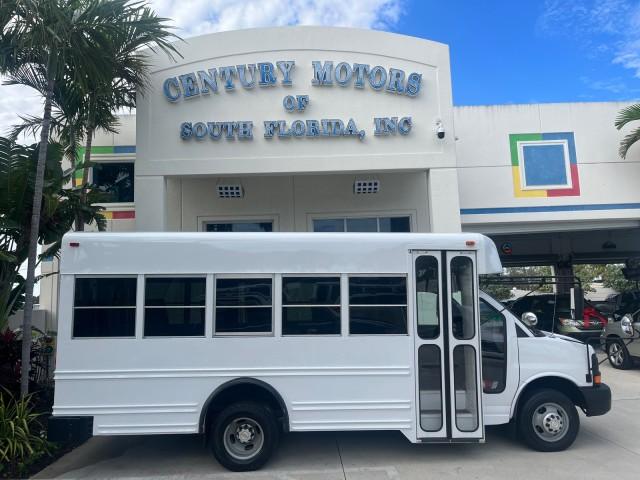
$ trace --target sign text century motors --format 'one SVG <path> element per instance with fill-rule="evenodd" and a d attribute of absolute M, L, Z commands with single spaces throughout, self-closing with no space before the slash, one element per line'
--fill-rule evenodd
<path fill-rule="evenodd" d="M 293 84 L 294 61 L 278 61 L 213 68 L 167 78 L 163 84 L 163 93 L 170 102 L 218 93 L 219 90 L 232 91 L 239 85 L 246 90 L 256 87 L 272 87 L 278 84 L 289 86 Z M 370 88 L 377 91 L 384 90 L 389 93 L 416 98 L 421 89 L 422 75 L 414 72 L 407 75 L 400 69 L 356 63 L 339 62 L 335 66 L 332 61 L 312 61 L 313 76 L 310 84 L 321 88 L 336 85 L 341 87 Z M 348 121 L 337 119 L 294 120 L 290 125 L 284 120 L 264 120 L 264 137 L 268 139 L 276 137 L 350 137 L 364 139 L 366 132 L 358 128 L 351 117 Z M 209 138 L 213 140 L 226 139 L 253 140 L 253 121 L 209 121 L 183 122 L 180 126 L 180 137 L 184 140 Z M 373 117 L 374 136 L 408 135 L 413 126 L 411 116 L 399 117 Z M 305 110 L 310 101 L 309 95 L 286 96 L 283 101 L 283 106 L 288 112 Z"/>
<path fill-rule="evenodd" d="M 279 79 L 282 85 L 292 85 L 295 61 L 278 61 L 274 64 L 270 62 L 213 68 L 167 78 L 163 84 L 164 95 L 170 102 L 218 92 L 220 82 L 221 89 L 232 92 L 239 84 L 242 88 L 249 89 L 256 87 L 270 87 L 276 85 Z M 367 85 L 374 90 L 383 90 L 392 93 L 416 97 L 420 91 L 422 75 L 414 72 L 408 75 L 402 70 L 394 68 L 385 69 L 381 66 L 371 66 L 367 64 L 340 62 L 334 67 L 333 61 L 312 61 L 313 77 L 310 83 L 315 86 L 331 86 L 335 84 L 344 87 L 352 85 L 356 88 L 363 88 Z"/>

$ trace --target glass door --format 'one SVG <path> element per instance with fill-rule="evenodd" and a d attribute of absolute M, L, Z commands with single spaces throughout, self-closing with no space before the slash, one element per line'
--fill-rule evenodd
<path fill-rule="evenodd" d="M 475 270 L 475 252 L 446 252 L 447 272 L 446 280 L 447 284 L 448 338 L 449 375 L 451 379 L 449 383 L 451 403 L 451 409 L 449 413 L 451 426 L 450 433 L 452 439 L 484 439 L 484 433 L 482 413 L 481 368 L 477 276 Z"/>
<path fill-rule="evenodd" d="M 478 440 L 484 437 L 482 418 L 480 383 L 478 301 L 475 268 L 475 252 L 449 252 L 417 251 L 412 253 L 414 273 L 416 371 L 417 391 L 417 437 L 424 441 L 435 440 Z"/>
<path fill-rule="evenodd" d="M 447 438 L 445 388 L 447 377 L 444 370 L 445 356 L 444 334 L 446 324 L 443 320 L 442 292 L 441 252 L 413 252 L 415 315 L 416 333 L 415 337 L 416 357 L 417 401 L 417 437 L 423 439 L 438 439 Z"/>

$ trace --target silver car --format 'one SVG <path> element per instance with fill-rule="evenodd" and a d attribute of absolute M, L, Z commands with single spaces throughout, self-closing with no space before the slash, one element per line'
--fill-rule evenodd
<path fill-rule="evenodd" d="M 606 352 L 610 363 L 614 368 L 621 369 L 626 369 L 630 368 L 634 365 L 634 361 L 640 360 L 640 309 L 634 312 L 623 315 L 625 316 L 610 319 L 610 320 L 602 332 L 600 340 L 602 345 Z"/>

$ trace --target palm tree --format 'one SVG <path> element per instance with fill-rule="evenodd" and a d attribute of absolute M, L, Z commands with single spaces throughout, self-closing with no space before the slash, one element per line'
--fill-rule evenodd
<path fill-rule="evenodd" d="M 44 175 L 52 115 L 52 106 L 55 89 L 66 82 L 81 92 L 90 91 L 90 83 L 96 79 L 105 80 L 104 72 L 112 71 L 113 58 L 109 56 L 109 39 L 120 34 L 137 21 L 141 12 L 150 10 L 139 2 L 131 3 L 127 0 L 3 0 L 0 4 L 0 21 L 2 28 L 0 39 L 0 73 L 8 74 L 13 81 L 33 86 L 43 95 L 44 109 L 40 131 L 39 154 L 36 171 L 28 253 L 28 265 L 25 286 L 25 299 L 23 331 L 30 332 L 33 306 L 33 294 Z M 167 40 L 171 35 L 164 26 L 164 20 L 151 14 L 144 18 L 147 27 L 155 22 L 156 27 L 147 44 L 169 51 L 173 48 Z M 23 341 L 22 362 L 21 395 L 27 395 L 28 389 L 30 342 Z"/>
<path fill-rule="evenodd" d="M 172 58 L 174 53 L 179 55 L 169 40 L 177 37 L 167 31 L 161 21 L 150 8 L 143 8 L 135 13 L 123 28 L 111 34 L 108 40 L 108 51 L 103 52 L 114 60 L 109 65 L 110 69 L 103 71 L 100 78 L 90 80 L 85 98 L 84 137 L 86 142 L 84 150 L 82 188 L 83 195 L 86 195 L 88 179 L 88 170 L 91 165 L 91 147 L 95 131 L 99 129 L 109 132 L 116 132 L 118 123 L 116 112 L 125 109 L 134 109 L 136 102 L 136 93 L 144 94 L 149 68 L 148 56 L 141 50 L 145 47 L 159 48 Z M 80 216 L 76 225 L 76 230 L 83 230 L 85 224 Z"/>
<path fill-rule="evenodd" d="M 20 267 L 28 257 L 33 192 L 35 184 L 36 166 L 39 154 L 37 143 L 29 146 L 18 144 L 9 139 L 0 137 L 0 332 L 5 328 L 9 315 L 18 309 L 24 301 L 24 280 L 19 273 Z M 63 146 L 53 143 L 47 150 L 45 174 L 38 240 L 39 244 L 48 246 L 39 259 L 57 254 L 60 247 L 62 237 L 73 225 L 76 210 L 82 208 L 89 223 L 96 223 L 99 230 L 105 230 L 106 221 L 100 212 L 100 208 L 89 205 L 80 205 L 80 198 L 76 191 L 64 188 L 73 172 L 63 172 L 62 161 Z M 88 200 L 93 202 L 98 200 L 92 195 Z"/>
<path fill-rule="evenodd" d="M 618 130 L 620 130 L 629 123 L 635 121 L 640 120 L 640 104 L 633 104 L 621 110 L 615 120 L 615 125 Z M 624 137 L 620 144 L 619 150 L 619 154 L 622 158 L 626 158 L 628 151 L 633 144 L 640 140 L 640 127 L 637 127 Z"/>

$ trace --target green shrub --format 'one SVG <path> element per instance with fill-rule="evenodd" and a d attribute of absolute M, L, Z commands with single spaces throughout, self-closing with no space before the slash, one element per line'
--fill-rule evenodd
<path fill-rule="evenodd" d="M 40 415 L 33 412 L 31 404 L 32 397 L 28 396 L 21 399 L 14 398 L 6 389 L 4 392 L 0 391 L 0 475 L 20 475 L 27 470 L 30 465 L 45 455 L 50 454 L 51 446 L 45 437 L 44 430 L 39 419 Z"/>

